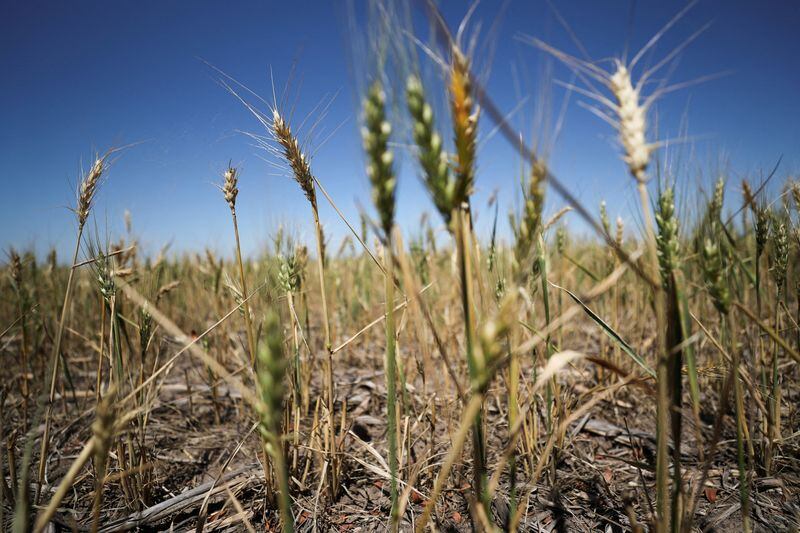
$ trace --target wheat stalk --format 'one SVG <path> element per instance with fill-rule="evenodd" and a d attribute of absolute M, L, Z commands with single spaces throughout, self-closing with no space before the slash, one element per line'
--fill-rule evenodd
<path fill-rule="evenodd" d="M 499 367 L 501 356 L 504 352 L 501 341 L 506 335 L 513 322 L 516 308 L 515 294 L 509 293 L 499 307 L 495 315 L 485 322 L 476 336 L 478 341 L 476 348 L 475 369 L 471 382 L 473 394 L 463 409 L 459 426 L 451 438 L 451 447 L 435 480 L 434 485 L 423 511 L 415 526 L 415 532 L 420 533 L 424 531 L 451 470 L 463 447 L 470 430 L 479 419 L 484 398 L 493 377 Z"/>
<path fill-rule="evenodd" d="M 291 533 L 294 529 L 294 521 L 291 509 L 291 498 L 289 492 L 289 478 L 282 440 L 281 423 L 283 419 L 283 405 L 285 393 L 285 376 L 288 365 L 284 355 L 284 342 L 281 328 L 277 313 L 269 311 L 264 320 L 264 342 L 258 353 L 258 363 L 256 369 L 258 389 L 260 394 L 259 411 L 259 428 L 267 455 L 271 458 L 278 479 L 279 491 L 279 502 L 283 533 Z"/>
<path fill-rule="evenodd" d="M 114 435 L 114 423 L 117 413 L 115 402 L 116 398 L 116 389 L 111 387 L 98 403 L 96 409 L 96 418 L 92 426 L 94 445 L 94 465 L 96 478 L 95 483 L 95 492 L 93 506 L 92 533 L 96 533 L 99 526 L 100 512 L 103 499 L 103 491 L 107 467 L 107 461 Z"/>
<path fill-rule="evenodd" d="M 391 530 L 397 531 L 399 518 L 398 493 L 398 443 L 396 395 L 397 367 L 395 342 L 394 295 L 393 262 L 394 264 L 392 230 L 394 223 L 396 179 L 393 166 L 393 155 L 388 146 L 388 142 L 392 129 L 386 118 L 385 105 L 385 95 L 380 81 L 376 80 L 371 86 L 363 103 L 364 125 L 362 132 L 364 148 L 367 155 L 367 173 L 372 186 L 372 197 L 381 222 L 385 246 L 384 250 L 385 306 L 386 319 L 385 324 L 386 345 L 384 363 L 387 392 L 388 442 L 389 456 L 391 507 Z"/>
<path fill-rule="evenodd" d="M 248 291 L 241 250 L 240 239 L 238 227 L 238 220 L 236 210 L 236 201 L 238 194 L 238 169 L 229 165 L 223 175 L 223 183 L 220 189 L 223 193 L 224 199 L 228 203 L 231 213 L 234 229 L 236 249 L 236 257 L 242 293 L 242 306 L 245 322 L 250 364 L 254 366 L 257 348 L 257 344 L 252 323 L 249 299 L 250 295 Z"/>
<path fill-rule="evenodd" d="M 327 354 L 324 369 L 327 393 L 328 426 L 328 448 L 327 452 L 329 482 L 328 487 L 331 500 L 335 500 L 338 490 L 338 459 L 335 452 L 336 444 L 336 429 L 334 411 L 335 390 L 334 385 L 330 320 L 328 309 L 324 275 L 325 263 L 325 241 L 319 217 L 314 177 L 307 157 L 290 127 L 278 110 L 274 108 L 271 129 L 274 140 L 281 148 L 282 154 L 292 170 L 292 175 L 304 193 L 311 206 L 314 221 L 318 256 L 320 292 L 323 313 L 324 341 Z"/>
<path fill-rule="evenodd" d="M 781 305 L 786 303 L 785 299 L 789 249 L 787 225 L 788 221 L 782 218 L 775 217 L 772 221 L 772 243 L 771 258 L 772 266 L 771 270 L 776 289 L 776 298 L 774 310 L 775 318 L 775 331 L 781 331 Z M 772 349 L 771 392 L 769 399 L 769 406 L 770 410 L 768 434 L 768 449 L 765 464 L 766 473 L 772 473 L 776 441 L 781 439 L 781 400 L 780 377 L 778 365 L 779 351 L 776 342 Z"/>
<path fill-rule="evenodd" d="M 21 378 L 19 383 L 20 393 L 23 399 L 23 427 L 27 427 L 27 418 L 29 391 L 28 376 L 29 369 L 28 352 L 28 336 L 26 315 L 29 305 L 29 293 L 26 288 L 23 277 L 23 267 L 22 260 L 18 252 L 12 247 L 9 251 L 9 268 L 12 287 L 16 295 L 17 310 L 20 317 L 20 324 L 21 342 L 20 346 L 21 360 Z"/>
<path fill-rule="evenodd" d="M 480 108 L 475 104 L 469 58 L 454 43 L 451 48 L 451 62 L 449 72 L 449 96 L 454 137 L 453 178 L 451 201 L 451 209 L 458 212 L 454 230 L 457 258 L 460 273 L 462 309 L 464 318 L 466 357 L 470 378 L 473 383 L 481 377 L 481 362 L 476 347 L 475 317 L 471 252 L 473 244 L 470 198 L 474 188 L 476 169 L 476 151 L 477 131 Z M 476 498 L 488 517 L 490 503 L 486 489 L 487 483 L 485 440 L 483 422 L 483 409 L 481 405 L 472 427 L 473 453 L 473 489 Z"/>
<path fill-rule="evenodd" d="M 41 489 L 44 484 L 44 477 L 49 445 L 51 417 L 61 354 L 61 347 L 72 289 L 76 264 L 85 225 L 91 210 L 100 181 L 106 170 L 106 160 L 111 153 L 110 149 L 105 155 L 97 157 L 89 172 L 84 176 L 78 189 L 77 202 L 75 211 L 78 223 L 77 236 L 70 266 L 64 298 L 53 347 L 50 369 L 50 385 L 47 405 L 44 420 L 44 428 L 42 436 L 38 469 L 38 483 L 34 501 L 38 501 Z"/>
<path fill-rule="evenodd" d="M 293 457 L 293 466 L 296 467 L 297 453 L 297 447 L 299 443 L 299 427 L 301 412 L 305 412 L 308 402 L 308 391 L 303 385 L 303 369 L 301 364 L 299 334 L 302 330 L 295 306 L 295 295 L 301 290 L 303 271 L 303 266 L 298 260 L 300 246 L 293 250 L 289 244 L 287 254 L 280 253 L 278 258 L 280 263 L 278 274 L 278 284 L 285 294 L 292 333 L 293 361 L 293 370 L 292 375 L 294 412 L 295 420 L 294 437 L 295 451 Z M 280 248 L 276 244 L 276 250 Z"/>
<path fill-rule="evenodd" d="M 535 262 L 537 258 L 532 257 L 539 235 L 543 232 L 542 217 L 544 206 L 544 186 L 546 178 L 546 167 L 539 160 L 532 166 L 523 201 L 523 209 L 518 222 L 512 213 L 511 220 L 511 226 L 514 232 L 514 252 L 515 266 L 519 282 L 523 285 L 529 276 L 531 259 Z"/>
<path fill-rule="evenodd" d="M 617 59 L 615 72 L 607 77 L 607 83 L 616 100 L 616 105 L 612 105 L 612 110 L 615 114 L 619 138 L 624 150 L 623 158 L 632 177 L 636 180 L 644 224 L 650 263 L 650 271 L 653 279 L 658 280 L 660 272 L 656 238 L 653 226 L 647 183 L 648 179 L 647 171 L 651 153 L 658 144 L 646 142 L 646 117 L 648 105 L 640 100 L 640 84 L 634 87 L 628 67 Z M 666 302 L 661 284 L 653 288 L 657 329 L 658 364 L 657 369 L 657 455 L 656 460 L 658 531 L 665 530 L 679 501 L 668 501 L 669 482 L 668 461 L 668 433 L 672 392 L 669 388 L 670 357 L 664 334 L 667 328 L 666 315 Z"/>
<path fill-rule="evenodd" d="M 706 239 L 702 252 L 702 271 L 712 302 L 720 314 L 722 325 L 728 334 L 728 350 L 732 355 L 731 363 L 732 367 L 731 377 L 734 387 L 736 423 L 736 439 L 740 489 L 739 491 L 743 524 L 743 530 L 749 532 L 750 526 L 749 481 L 748 477 L 744 441 L 747 430 L 742 385 L 740 377 L 740 352 L 736 341 L 737 331 L 731 311 L 731 302 L 732 298 L 728 287 L 727 274 L 728 267 L 725 256 L 719 246 L 710 239 Z"/>

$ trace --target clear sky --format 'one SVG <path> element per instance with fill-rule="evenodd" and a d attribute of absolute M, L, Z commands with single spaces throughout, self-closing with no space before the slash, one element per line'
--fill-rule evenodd
<path fill-rule="evenodd" d="M 317 0 L 225 2 L 99 1 L 52 2 L 4 0 L 0 8 L 0 205 L 0 246 L 34 247 L 39 253 L 54 245 L 63 257 L 73 244 L 75 221 L 67 207 L 72 205 L 81 164 L 88 165 L 93 151 L 141 141 L 116 161 L 96 201 L 97 226 L 119 232 L 127 208 L 146 251 L 153 252 L 169 240 L 179 252 L 208 245 L 226 254 L 232 246 L 229 212 L 214 184 L 229 160 L 242 167 L 238 208 L 245 252 L 252 253 L 265 245 L 280 222 L 295 228 L 305 239 L 312 236 L 306 201 L 294 182 L 275 173 L 240 130 L 261 133 L 258 122 L 216 82 L 218 76 L 200 61 L 201 57 L 265 96 L 270 94 L 269 68 L 281 84 L 295 59 L 302 84 L 296 83 L 298 116 L 312 109 L 326 94 L 339 93 L 322 125 L 334 134 L 315 154 L 312 167 L 350 220 L 357 221 L 357 201 L 369 206 L 369 193 L 360 146 L 356 86 L 348 54 L 350 47 L 344 2 Z M 659 101 L 655 132 L 661 137 L 679 136 L 684 122 L 691 140 L 679 149 L 696 169 L 710 170 L 725 162 L 733 177 L 756 176 L 783 156 L 780 178 L 800 167 L 800 3 L 793 1 L 702 0 L 664 38 L 648 61 L 653 63 L 709 21 L 712 26 L 681 54 L 668 79 L 676 83 L 727 71 L 727 76 L 683 89 Z M 514 117 L 515 124 L 529 125 L 543 88 L 553 85 L 543 77 L 544 54 L 517 37 L 531 34 L 574 54 L 581 54 L 545 1 L 511 0 L 498 20 L 501 3 L 484 0 L 473 17 L 485 27 L 481 35 L 497 48 L 490 59 L 486 40 L 479 41 L 478 60 L 492 65 L 486 84 L 496 102 L 508 112 L 525 96 L 527 102 Z M 619 214 L 634 224 L 634 189 L 615 148 L 612 129 L 578 104 L 586 99 L 573 94 L 550 162 L 554 171 L 580 199 L 593 208 L 604 198 L 613 217 Z M 638 49 L 685 4 L 679 1 L 639 0 L 632 13 L 630 0 L 556 2 L 562 16 L 595 60 Z M 481 143 L 475 203 L 484 232 L 491 222 L 484 201 L 497 188 L 503 209 L 513 205 L 520 161 L 498 135 Z M 421 212 L 431 207 L 412 165 L 401 153 L 398 217 L 404 230 L 415 230 Z M 347 230 L 322 199 L 322 221 L 337 241 Z M 445 15 L 454 26 L 469 8 L 468 2 L 447 0 Z M 685 170 L 678 178 L 692 187 L 699 174 Z M 557 65 L 552 79 L 569 81 L 571 73 Z M 556 113 L 565 89 L 551 86 Z M 557 210 L 563 204 L 551 195 L 547 210 Z M 488 37 L 486 28 L 498 21 L 498 32 Z M 490 136 L 487 120 L 481 137 Z"/>

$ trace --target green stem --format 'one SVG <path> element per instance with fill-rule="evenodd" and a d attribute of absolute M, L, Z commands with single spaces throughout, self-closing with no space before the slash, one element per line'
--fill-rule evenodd
<path fill-rule="evenodd" d="M 294 533 L 294 523 L 291 508 L 291 499 L 289 491 L 289 480 L 286 460 L 280 440 L 276 433 L 272 432 L 267 440 L 267 448 L 265 455 L 271 457 L 277 478 L 279 487 L 279 504 L 283 533 Z"/>
<path fill-rule="evenodd" d="M 301 326 L 295 321 L 296 311 L 294 304 L 294 296 L 292 291 L 287 291 L 286 296 L 292 333 L 294 356 L 294 368 L 293 377 L 294 379 L 293 396 L 295 407 L 298 408 L 304 404 L 302 397 L 302 376 L 300 354 L 300 346 L 298 336 L 298 329 Z"/>
<path fill-rule="evenodd" d="M 478 382 L 477 367 L 474 357 L 474 329 L 472 311 L 471 276 L 471 266 L 469 254 L 470 242 L 468 217 L 466 212 L 462 209 L 458 209 L 455 214 L 456 218 L 456 243 L 458 262 L 460 268 L 461 296 L 465 327 L 465 334 L 466 356 L 471 383 L 473 386 Z M 482 403 L 472 424 L 473 454 L 473 488 L 476 498 L 488 512 L 489 508 L 485 489 L 487 482 L 485 462 L 485 448 L 483 430 L 483 408 Z"/>
<path fill-rule="evenodd" d="M 397 446 L 398 442 L 397 427 L 396 388 L 397 377 L 396 373 L 397 367 L 396 356 L 394 308 L 393 257 L 391 236 L 387 236 L 387 247 L 384 253 L 385 281 L 385 318 L 386 348 L 384 364 L 387 389 L 388 442 L 390 474 L 391 478 L 391 531 L 397 531 L 399 519 L 398 494 L 398 463 Z"/>
<path fill-rule="evenodd" d="M 657 533 L 669 530 L 671 511 L 669 472 L 669 452 L 668 439 L 670 428 L 670 410 L 672 394 L 670 387 L 670 362 L 664 334 L 666 330 L 665 303 L 664 293 L 660 282 L 661 278 L 659 269 L 656 242 L 646 181 L 637 178 L 637 185 L 646 235 L 649 259 L 649 269 L 652 279 L 656 280 L 656 285 L 652 287 L 656 321 L 657 391 L 656 480 L 656 507 L 657 512 L 656 529 Z"/>
<path fill-rule="evenodd" d="M 545 318 L 545 328 L 549 329 L 551 318 L 547 275 L 547 261 L 543 237 L 539 233 L 537 241 L 536 248 L 538 267 L 540 278 L 543 306 Z M 552 434 L 554 426 L 554 405 L 556 402 L 554 391 L 556 386 L 555 377 L 547 382 L 546 393 L 546 414 L 548 437 Z M 553 450 L 553 454 L 551 462 L 551 483 L 555 483 L 558 460 L 557 445 Z M 546 360 L 549 360 L 553 352 L 550 333 L 548 333 L 545 340 L 545 348 Z"/>
<path fill-rule="evenodd" d="M 736 427 L 736 441 L 740 488 L 740 499 L 743 531 L 747 533 L 751 532 L 750 521 L 750 512 L 748 468 L 745 450 L 745 440 L 744 435 L 746 422 L 742 382 L 739 372 L 740 362 L 740 352 L 738 346 L 736 328 L 730 312 L 722 318 L 723 328 L 728 330 L 729 344 L 729 351 L 732 359 L 731 363 L 733 369 Z"/>

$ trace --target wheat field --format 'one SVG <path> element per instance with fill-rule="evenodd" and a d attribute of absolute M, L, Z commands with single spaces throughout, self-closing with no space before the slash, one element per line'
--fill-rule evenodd
<path fill-rule="evenodd" d="M 634 184 L 638 221 L 610 220 L 614 205 L 584 203 L 554 174 L 540 148 L 506 121 L 474 66 L 476 44 L 458 28 L 449 28 L 433 3 L 421 2 L 433 37 L 413 36 L 391 2 L 374 2 L 365 23 L 376 41 L 364 55 L 357 114 L 372 205 L 358 220 L 347 220 L 326 187 L 326 169 L 315 165 L 304 125 L 293 113 L 290 93 L 260 98 L 217 66 L 210 68 L 219 83 L 252 117 L 245 136 L 295 187 L 307 210 L 297 220 L 308 240 L 287 229 L 264 237 L 268 250 L 254 257 L 242 254 L 239 229 L 253 222 L 236 201 L 248 193 L 236 164 L 228 163 L 218 178 L 218 210 L 231 214 L 228 228 L 235 253 L 223 257 L 208 248 L 179 253 L 144 254 L 134 215 L 120 236 L 97 230 L 97 190 L 113 179 L 117 157 L 137 157 L 131 146 L 112 146 L 95 154 L 69 203 L 76 229 L 68 257 L 27 251 L 23 243 L 7 247 L 0 285 L 0 531 L 29 531 L 797 531 L 800 526 L 800 388 L 797 381 L 800 358 L 800 184 L 781 168 L 750 176 L 721 171 L 710 187 L 698 179 L 679 179 L 668 163 L 671 146 L 654 135 L 652 109 L 665 87 L 652 88 L 648 80 L 673 58 L 639 64 L 654 42 L 691 11 L 683 8 L 639 52 L 607 62 L 592 62 L 531 36 L 529 45 L 575 74 L 570 88 L 604 121 L 617 141 L 621 162 L 619 184 Z M 521 201 L 514 205 L 475 202 L 472 195 L 483 179 L 479 136 L 486 128 L 507 141 L 518 153 L 520 173 L 503 178 L 519 185 Z M 411 233 L 401 231 L 396 209 L 400 161 L 413 167 L 430 197 L 430 208 Z M 334 207 L 346 238 L 335 243 L 320 220 L 320 205 Z M 486 236 L 475 230 L 478 217 L 494 229 Z M 675 52 L 690 55 L 693 36 Z M 510 239 L 496 233 L 506 223 Z M 573 219 L 587 231 L 570 230 Z"/>

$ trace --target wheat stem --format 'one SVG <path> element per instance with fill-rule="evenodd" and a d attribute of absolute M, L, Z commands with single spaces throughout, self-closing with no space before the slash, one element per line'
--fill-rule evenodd
<path fill-rule="evenodd" d="M 52 410 L 55 394 L 59 364 L 61 346 L 74 278 L 75 268 L 82 238 L 83 230 L 83 225 L 79 225 L 76 241 L 68 276 L 64 299 L 51 357 L 51 365 L 50 384 L 47 404 L 45 412 L 44 425 L 42 436 L 38 469 L 38 482 L 34 502 L 38 502 L 41 489 L 44 484 L 45 469 L 48 452 Z"/>
<path fill-rule="evenodd" d="M 220 188 L 230 209 L 233 223 L 235 239 L 237 265 L 239 273 L 242 295 L 248 295 L 247 285 L 242 257 L 236 209 L 236 201 L 238 194 L 238 170 L 230 165 L 223 175 L 223 184 Z M 255 364 L 256 344 L 252 323 L 249 299 L 244 299 L 242 306 L 244 313 L 246 331 L 250 361 L 251 366 Z"/>

